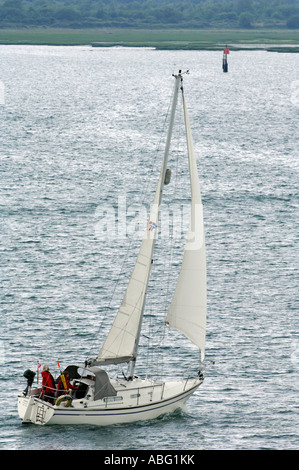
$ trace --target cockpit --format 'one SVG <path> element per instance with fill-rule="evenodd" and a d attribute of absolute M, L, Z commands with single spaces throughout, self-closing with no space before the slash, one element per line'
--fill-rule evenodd
<path fill-rule="evenodd" d="M 69 377 L 78 388 L 73 394 L 73 399 L 83 399 L 89 394 L 94 400 L 98 400 L 104 398 L 104 397 L 115 396 L 117 393 L 110 381 L 108 374 L 104 370 L 97 367 L 92 367 L 84 368 L 77 366 L 71 365 L 66 368 L 66 370 L 69 374 Z"/>

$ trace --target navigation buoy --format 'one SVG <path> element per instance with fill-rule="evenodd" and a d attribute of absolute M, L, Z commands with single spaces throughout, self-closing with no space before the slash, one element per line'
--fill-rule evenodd
<path fill-rule="evenodd" d="M 224 48 L 223 57 L 223 62 L 222 64 L 223 72 L 228 72 L 228 67 L 227 56 L 229 53 L 229 49 L 227 46 Z"/>

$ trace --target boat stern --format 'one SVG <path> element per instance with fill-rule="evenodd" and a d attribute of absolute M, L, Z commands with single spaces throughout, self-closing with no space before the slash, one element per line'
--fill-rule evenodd
<path fill-rule="evenodd" d="M 31 423 L 35 424 L 42 425 L 46 424 L 53 416 L 54 410 L 53 406 L 34 397 L 26 396 L 18 396 L 18 413 L 23 423 Z"/>

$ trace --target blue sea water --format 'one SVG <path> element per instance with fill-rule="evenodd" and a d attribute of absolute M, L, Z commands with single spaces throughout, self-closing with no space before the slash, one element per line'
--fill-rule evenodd
<path fill-rule="evenodd" d="M 242 51 L 229 54 L 229 73 L 222 73 L 222 52 L 192 51 L 157 51 L 150 49 L 26 46 L 0 46 L 0 179 L 1 321 L 0 356 L 1 386 L 0 449 L 70 449 L 207 450 L 298 449 L 298 435 L 298 209 L 299 55 L 293 54 Z M 80 363 L 97 352 L 121 297 L 130 268 L 123 265 L 128 239 L 134 238 L 135 227 L 152 197 L 161 159 L 157 151 L 165 135 L 165 120 L 173 85 L 172 74 L 181 69 L 191 69 L 184 77 L 185 92 L 197 156 L 204 208 L 208 274 L 208 304 L 206 362 L 215 361 L 206 371 L 205 381 L 181 412 L 149 422 L 99 428 L 89 427 L 23 426 L 17 415 L 17 396 L 25 387 L 23 372 L 29 368 L 35 370 L 38 359 L 57 372 L 56 360 L 63 364 Z M 153 302 L 149 302 L 148 318 L 151 324 L 164 313 L 161 305 L 168 283 L 163 260 L 157 263 L 158 291 L 152 288 Z M 180 338 L 168 345 L 169 358 L 163 359 L 166 372 L 175 372 L 180 365 L 186 365 L 194 350 Z M 184 184 L 175 188 L 179 221 L 186 196 Z M 182 162 L 175 171 L 185 179 L 186 169 Z M 164 213 L 170 215 L 170 202 L 165 202 Z M 101 320 L 108 305 L 108 321 Z M 168 245 L 167 226 L 163 240 Z M 179 143 L 179 154 L 185 154 Z M 179 258 L 174 251 L 175 265 Z"/>

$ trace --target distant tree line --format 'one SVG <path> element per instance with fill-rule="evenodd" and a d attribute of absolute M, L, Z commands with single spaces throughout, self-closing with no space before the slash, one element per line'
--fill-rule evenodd
<path fill-rule="evenodd" d="M 133 27 L 138 28 L 161 27 L 206 28 L 212 27 L 229 28 L 250 28 L 254 27 L 299 28 L 299 0 L 0 0 L 0 27 L 70 27 L 74 28 L 107 27 Z"/>

